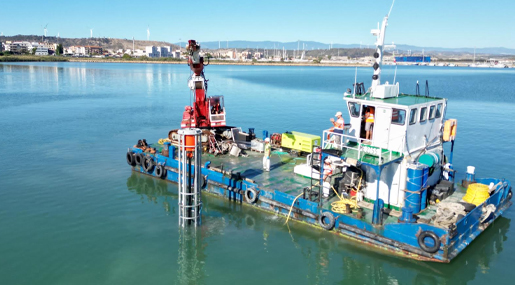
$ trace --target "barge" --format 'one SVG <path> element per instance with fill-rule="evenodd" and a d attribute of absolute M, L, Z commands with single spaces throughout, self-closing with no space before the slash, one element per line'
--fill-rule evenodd
<path fill-rule="evenodd" d="M 180 217 L 200 223 L 202 205 L 200 194 L 188 194 L 193 185 L 204 193 L 208 193 L 285 217 L 286 223 L 291 220 L 307 223 L 318 229 L 331 232 L 392 254 L 423 261 L 449 262 L 467 247 L 512 205 L 511 181 L 497 178 L 475 178 L 474 167 L 467 167 L 467 178 L 456 182 L 456 172 L 451 165 L 458 121 L 446 118 L 447 99 L 429 96 L 427 82 L 425 95 L 399 93 L 399 83 L 380 83 L 385 30 L 389 19 L 386 15 L 380 27 L 371 31 L 377 37 L 374 68 L 371 87 L 366 90 L 363 83 L 354 83 L 354 91 L 344 94 L 342 107 L 349 111 L 350 123 L 322 131 L 322 137 L 295 132 L 269 135 L 267 131 L 259 139 L 251 128 L 248 132 L 226 126 L 223 96 L 207 96 L 207 82 L 204 77 L 203 58 L 199 55 L 200 47 L 194 40 L 189 42 L 191 77 L 188 85 L 195 95 L 193 106 L 186 107 L 180 130 L 170 131 L 168 139 L 149 145 L 143 141 L 128 149 L 127 161 L 134 171 L 179 184 Z M 264 169 L 263 157 L 267 141 L 271 141 L 270 170 Z M 451 143 L 450 153 L 445 153 L 444 146 Z M 188 142 L 188 136 L 195 136 L 195 142 Z"/>

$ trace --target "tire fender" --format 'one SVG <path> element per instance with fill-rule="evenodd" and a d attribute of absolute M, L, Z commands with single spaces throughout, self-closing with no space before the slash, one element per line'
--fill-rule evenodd
<path fill-rule="evenodd" d="M 146 172 L 151 173 L 154 169 L 155 166 L 153 161 L 151 157 L 147 157 L 143 160 L 142 164 L 143 168 Z"/>
<path fill-rule="evenodd" d="M 157 165 L 155 171 L 156 176 L 160 178 L 166 178 L 167 171 L 164 167 L 163 165 Z"/>
<path fill-rule="evenodd" d="M 245 198 L 245 199 L 248 203 L 252 204 L 256 202 L 257 202 L 258 198 L 258 192 L 253 188 L 247 188 L 244 194 Z"/>
<path fill-rule="evenodd" d="M 126 155 L 126 159 L 128 164 L 132 166 L 135 166 L 136 164 L 135 160 L 135 156 L 133 152 L 128 151 Z"/>
<path fill-rule="evenodd" d="M 418 239 L 419 246 L 425 251 L 429 253 L 435 253 L 439 250 L 441 243 L 440 239 L 438 237 L 434 232 L 428 231 L 424 231 L 419 234 Z M 424 241 L 427 237 L 433 240 L 434 245 L 432 246 L 427 246 Z"/>
<path fill-rule="evenodd" d="M 321 227 L 327 230 L 331 230 L 334 228 L 335 224 L 335 219 L 332 213 L 327 211 L 319 215 L 319 223 Z"/>

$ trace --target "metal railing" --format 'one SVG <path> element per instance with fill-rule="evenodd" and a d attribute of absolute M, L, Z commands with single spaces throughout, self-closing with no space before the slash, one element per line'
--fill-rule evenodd
<path fill-rule="evenodd" d="M 402 141 L 401 145 L 405 145 L 405 135 L 383 141 L 388 146 L 385 148 L 374 145 L 371 145 L 371 140 L 363 139 L 352 135 L 335 133 L 329 129 L 323 131 L 323 138 L 322 149 L 332 149 L 345 150 L 344 155 L 350 153 L 351 151 L 355 151 L 357 155 L 356 160 L 361 161 L 363 153 L 379 157 L 378 158 L 378 166 L 386 162 L 391 161 L 394 156 L 394 152 L 399 153 L 399 156 L 402 156 L 402 150 L 398 151 L 389 150 L 389 144 L 392 140 L 396 140 L 402 137 Z M 385 161 L 383 155 L 387 155 L 387 160 Z M 356 143 L 351 145 L 350 142 Z"/>

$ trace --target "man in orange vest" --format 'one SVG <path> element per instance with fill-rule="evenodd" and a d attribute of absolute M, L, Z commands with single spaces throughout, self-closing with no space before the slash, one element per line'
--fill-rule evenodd
<path fill-rule="evenodd" d="M 373 107 L 368 107 L 366 112 L 365 115 L 365 126 L 366 136 L 366 140 L 371 140 L 372 136 L 372 126 L 374 123 L 374 116 Z"/>

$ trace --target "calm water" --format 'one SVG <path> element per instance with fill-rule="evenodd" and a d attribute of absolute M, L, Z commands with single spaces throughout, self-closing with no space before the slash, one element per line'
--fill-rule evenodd
<path fill-rule="evenodd" d="M 351 284 L 511 284 L 515 277 L 515 234 L 511 221 L 515 216 L 515 209 L 511 209 L 450 264 L 423 263 L 385 255 L 331 234 L 292 222 L 289 227 L 283 226 L 284 219 L 214 197 L 204 197 L 203 225 L 195 232 L 178 229 L 176 186 L 131 172 L 125 161 L 126 148 L 141 138 L 153 141 L 167 136 L 168 131 L 179 126 L 183 108 L 192 99 L 187 84 L 190 69 L 185 65 L 109 64 L 80 63 L 0 64 L 0 145 L 2 150 L 0 172 L 0 284 Z M 225 94 L 229 124 L 274 132 L 294 130 L 320 134 L 336 111 L 345 112 L 341 93 L 354 82 L 355 68 L 305 67 L 208 66 L 209 94 Z M 505 177 L 515 182 L 515 153 L 512 146 L 514 139 L 515 100 L 513 88 L 515 69 L 504 70 L 426 67 L 399 67 L 396 74 L 402 92 L 415 92 L 415 82 L 429 80 L 431 95 L 450 98 L 447 118 L 458 118 L 458 135 L 455 148 L 455 166 L 462 171 L 468 165 L 475 165 L 478 177 Z M 371 68 L 359 68 L 358 80 L 370 86 Z M 394 67 L 386 67 L 383 80 L 393 81 Z"/>

